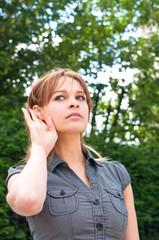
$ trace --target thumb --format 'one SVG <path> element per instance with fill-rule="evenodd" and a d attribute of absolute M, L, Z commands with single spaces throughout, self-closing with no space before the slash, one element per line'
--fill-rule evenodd
<path fill-rule="evenodd" d="M 56 130 L 53 122 L 51 118 L 52 117 L 48 117 L 47 126 L 48 126 L 48 130 L 51 131 L 55 131 Z"/>

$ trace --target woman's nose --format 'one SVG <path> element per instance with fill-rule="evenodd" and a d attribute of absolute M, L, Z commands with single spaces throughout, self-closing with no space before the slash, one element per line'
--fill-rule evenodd
<path fill-rule="evenodd" d="M 71 103 L 69 107 L 72 108 L 79 108 L 79 104 L 77 103 L 72 103 L 72 105 Z"/>
<path fill-rule="evenodd" d="M 69 108 L 79 108 L 79 104 L 77 100 L 76 99 L 72 99 L 70 102 Z"/>

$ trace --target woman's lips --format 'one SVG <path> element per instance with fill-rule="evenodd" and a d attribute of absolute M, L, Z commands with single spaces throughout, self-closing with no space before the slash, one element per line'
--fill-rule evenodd
<path fill-rule="evenodd" d="M 79 113 L 72 113 L 65 118 L 67 119 L 71 119 L 69 118 L 74 119 L 78 119 L 82 118 L 81 114 Z"/>

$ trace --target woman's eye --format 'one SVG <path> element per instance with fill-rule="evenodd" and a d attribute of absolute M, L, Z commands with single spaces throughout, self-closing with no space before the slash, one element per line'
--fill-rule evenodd
<path fill-rule="evenodd" d="M 61 100 L 65 99 L 65 97 L 61 95 L 59 96 L 58 96 L 54 99 L 57 100 Z"/>
<path fill-rule="evenodd" d="M 79 100 L 85 100 L 85 97 L 83 96 L 77 96 L 76 98 Z"/>

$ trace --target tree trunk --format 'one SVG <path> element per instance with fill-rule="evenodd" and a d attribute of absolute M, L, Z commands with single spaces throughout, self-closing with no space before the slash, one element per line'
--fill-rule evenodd
<path fill-rule="evenodd" d="M 122 101 L 125 93 L 126 92 L 124 88 L 122 88 L 121 94 L 118 95 L 118 99 L 117 112 L 115 115 L 114 122 L 112 124 L 110 136 L 110 141 L 113 139 L 115 134 L 114 127 L 116 127 L 118 122 L 119 115 L 121 108 Z"/>
<path fill-rule="evenodd" d="M 117 122 L 119 117 L 119 115 L 121 108 L 121 104 L 125 93 L 125 89 L 123 87 L 122 90 L 121 94 L 118 95 L 118 101 L 117 112 L 115 116 L 114 123 L 113 121 L 112 127 L 116 127 L 117 126 Z"/>
<path fill-rule="evenodd" d="M 97 91 L 98 89 L 97 95 L 95 92 L 94 94 L 95 98 L 95 102 L 92 113 L 91 128 L 91 134 L 92 134 L 96 125 L 96 120 L 95 119 L 97 111 L 98 101 L 99 103 L 99 96 L 101 91 L 101 87 L 100 89 L 99 85 L 97 85 Z"/>
<path fill-rule="evenodd" d="M 107 131 L 107 130 L 109 119 L 110 114 L 112 110 L 111 104 L 111 100 L 109 103 L 109 105 L 107 109 L 107 114 L 105 124 L 105 129 L 104 127 L 106 133 Z"/>

